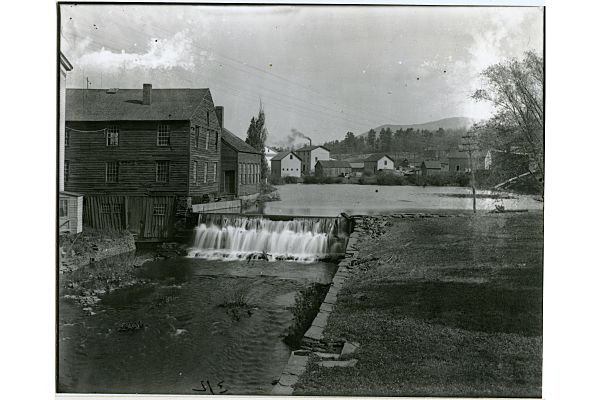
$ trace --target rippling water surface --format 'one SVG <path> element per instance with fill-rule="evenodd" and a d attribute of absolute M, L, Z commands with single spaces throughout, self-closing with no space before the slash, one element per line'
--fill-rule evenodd
<path fill-rule="evenodd" d="M 293 321 L 292 309 L 298 291 L 312 283 L 329 283 L 336 265 L 323 263 L 266 262 L 262 261 L 225 262 L 183 258 L 148 263 L 143 267 L 144 275 L 152 279 L 152 285 L 116 291 L 106 296 L 93 309 L 94 316 L 82 310 L 81 306 L 61 297 L 59 315 L 59 390 L 63 392 L 208 394 L 207 379 L 215 394 L 264 394 L 270 392 L 273 380 L 278 378 L 289 357 L 290 350 L 282 341 Z M 235 313 L 221 305 L 241 296 L 252 306 Z M 141 323 L 145 327 L 135 332 L 119 332 L 118 328 L 123 322 Z"/>

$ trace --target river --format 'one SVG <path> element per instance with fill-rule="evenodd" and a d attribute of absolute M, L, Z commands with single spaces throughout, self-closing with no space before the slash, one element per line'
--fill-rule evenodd
<path fill-rule="evenodd" d="M 145 263 L 139 274 L 151 281 L 147 285 L 115 291 L 107 295 L 89 311 L 84 311 L 81 306 L 59 293 L 59 330 L 58 334 L 59 378 L 59 392 L 96 393 L 131 393 L 210 394 L 210 389 L 215 394 L 268 394 L 287 362 L 291 349 L 282 341 L 295 321 L 293 309 L 297 294 L 314 284 L 326 284 L 331 281 L 336 265 L 327 263 L 299 263 L 279 261 L 270 262 L 254 260 L 229 262 L 181 257 Z M 123 323 L 141 324 L 142 328 L 131 332 L 119 332 Z M 243 299 L 247 306 L 231 308 L 222 305 Z"/>
<path fill-rule="evenodd" d="M 345 184 L 288 184 L 277 187 L 281 197 L 281 201 L 270 202 L 265 204 L 262 211 L 268 215 L 295 215 L 336 216 L 343 212 L 350 214 L 363 214 L 372 215 L 414 210 L 472 210 L 471 189 L 466 187 L 400 186 L 388 186 Z M 543 203 L 539 201 L 533 196 L 483 190 L 477 190 L 478 196 L 485 196 L 477 199 L 477 209 L 482 210 L 493 210 L 497 205 L 502 206 L 506 209 L 518 209 L 539 210 L 543 209 Z"/>

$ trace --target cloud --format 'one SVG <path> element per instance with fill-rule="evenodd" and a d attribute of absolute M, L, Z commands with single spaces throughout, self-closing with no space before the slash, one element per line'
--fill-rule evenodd
<path fill-rule="evenodd" d="M 170 38 L 164 39 L 155 38 L 148 41 L 148 50 L 144 53 L 130 53 L 123 50 L 119 53 L 104 49 L 90 52 L 83 51 L 81 56 L 76 59 L 76 64 L 83 68 L 108 72 L 115 72 L 123 69 L 127 70 L 142 69 L 171 69 L 177 67 L 189 70 L 195 67 L 194 58 L 193 43 L 191 38 L 187 37 L 186 32 L 179 32 Z"/>

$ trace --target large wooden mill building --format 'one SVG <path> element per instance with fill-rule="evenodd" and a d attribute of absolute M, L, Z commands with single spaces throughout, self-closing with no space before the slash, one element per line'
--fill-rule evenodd
<path fill-rule="evenodd" d="M 144 84 L 142 89 L 66 89 L 66 113 L 64 175 L 64 190 L 85 194 L 84 223 L 97 228 L 118 227 L 130 230 L 140 239 L 158 239 L 171 236 L 174 215 L 188 211 L 192 204 L 206 201 L 219 194 L 220 164 L 223 108 L 214 107 L 210 89 L 153 89 L 150 84 Z"/>

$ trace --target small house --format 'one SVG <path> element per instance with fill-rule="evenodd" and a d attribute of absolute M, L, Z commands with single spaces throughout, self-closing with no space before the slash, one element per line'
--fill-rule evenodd
<path fill-rule="evenodd" d="M 333 177 L 348 176 L 352 171 L 352 167 L 348 161 L 332 160 L 318 160 L 315 166 L 315 175 L 325 177 Z"/>
<path fill-rule="evenodd" d="M 292 151 L 285 151 L 277 154 L 271 160 L 271 171 L 273 175 L 280 177 L 290 176 L 295 177 L 300 177 L 301 175 L 302 160 Z"/>
<path fill-rule="evenodd" d="M 426 160 L 421 163 L 421 175 L 424 176 L 429 176 L 438 175 L 442 173 L 442 165 L 440 161 L 434 160 Z"/>
<path fill-rule="evenodd" d="M 473 151 L 472 154 L 472 160 L 469 159 L 469 152 L 453 152 L 448 155 L 449 172 L 454 174 L 459 173 L 471 172 L 471 161 L 473 164 L 473 169 L 476 170 L 484 169 L 484 155 L 477 151 Z"/>
<path fill-rule="evenodd" d="M 225 128 L 222 128 L 222 136 L 221 159 L 222 170 L 221 181 L 221 193 L 237 197 L 242 196 L 254 195 L 260 192 L 261 152 L 248 144 L 243 140 Z"/>
<path fill-rule="evenodd" d="M 394 160 L 387 155 L 383 154 L 374 154 L 364 159 L 364 171 L 374 173 L 378 171 L 389 170 L 394 170 Z"/>
<path fill-rule="evenodd" d="M 78 193 L 62 191 L 59 194 L 59 233 L 67 233 L 76 234 L 82 232 L 83 220 L 83 195 Z"/>

